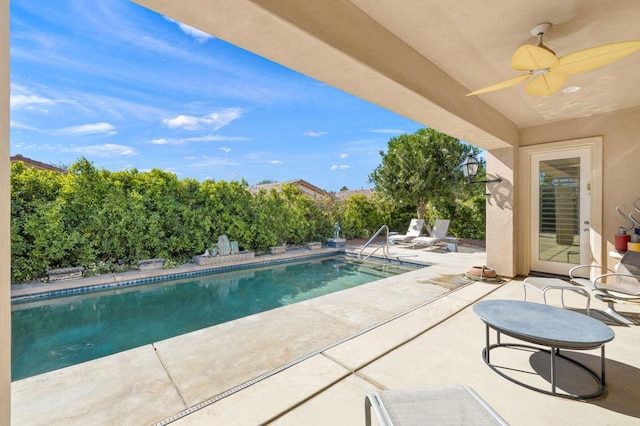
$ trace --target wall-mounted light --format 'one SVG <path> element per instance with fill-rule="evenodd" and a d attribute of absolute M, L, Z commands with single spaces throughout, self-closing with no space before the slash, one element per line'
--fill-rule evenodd
<path fill-rule="evenodd" d="M 494 179 L 484 180 L 475 181 L 474 179 L 477 174 L 480 163 L 475 157 L 472 152 L 469 152 L 466 157 L 464 162 L 460 163 L 460 169 L 461 167 L 464 176 L 468 179 L 468 183 L 485 183 L 502 182 L 502 178 L 498 177 Z M 489 192 L 484 195 L 491 195 Z"/>

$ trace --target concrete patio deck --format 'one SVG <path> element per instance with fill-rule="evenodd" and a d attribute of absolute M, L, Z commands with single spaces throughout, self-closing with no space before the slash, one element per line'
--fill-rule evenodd
<path fill-rule="evenodd" d="M 373 390 L 424 387 L 460 384 L 472 387 L 510 424 L 638 424 L 640 420 L 639 388 L 640 340 L 636 327 L 613 326 L 617 337 L 606 346 L 607 368 L 607 390 L 603 396 L 583 403 L 537 393 L 506 380 L 487 367 L 480 356 L 485 343 L 485 326 L 472 312 L 472 304 L 481 299 L 523 299 L 521 279 L 514 279 L 504 285 L 476 282 L 448 292 L 461 273 L 485 262 L 484 253 L 471 250 L 455 253 L 442 251 L 412 250 L 393 247 L 390 255 L 418 259 L 433 265 L 426 268 L 177 337 L 67 368 L 12 383 L 12 423 L 16 425 L 52 424 L 115 424 L 254 425 L 258 424 L 299 425 L 364 425 L 364 396 Z M 493 361 L 508 368 L 519 379 L 540 387 L 548 385 L 548 359 L 527 351 L 503 350 L 492 352 Z M 559 384 L 568 388 L 585 385 L 579 376 L 560 374 Z M 576 357 L 596 369 L 599 351 L 576 352 Z M 564 296 L 567 306 L 584 309 L 584 298 L 570 292 Z M 618 310 L 640 319 L 640 307 L 623 304 Z M 547 295 L 550 304 L 559 304 L 559 293 Z M 592 310 L 605 308 L 598 300 L 592 300 Z"/>

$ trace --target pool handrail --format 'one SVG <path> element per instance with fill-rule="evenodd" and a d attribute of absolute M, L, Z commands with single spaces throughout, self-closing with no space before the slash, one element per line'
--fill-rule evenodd
<path fill-rule="evenodd" d="M 389 227 L 384 223 L 378 230 L 361 248 L 358 253 L 358 260 L 366 261 L 373 254 L 381 247 L 383 248 L 383 254 L 388 256 L 389 234 Z M 363 259 L 361 259 L 361 255 L 364 249 L 385 229 L 386 229 L 386 241 L 384 245 L 377 247 Z"/>

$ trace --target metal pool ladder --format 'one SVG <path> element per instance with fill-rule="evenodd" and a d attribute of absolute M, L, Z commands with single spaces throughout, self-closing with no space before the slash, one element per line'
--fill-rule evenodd
<path fill-rule="evenodd" d="M 389 227 L 384 223 L 378 230 L 370 239 L 368 242 L 363 245 L 358 253 L 358 260 L 365 261 L 379 249 L 382 247 L 384 256 L 389 254 L 388 250 L 389 240 Z M 374 250 L 363 259 L 361 259 L 361 255 L 364 249 L 372 243 L 372 241 L 384 230 L 386 230 L 386 241 L 384 245 L 376 247 Z"/>

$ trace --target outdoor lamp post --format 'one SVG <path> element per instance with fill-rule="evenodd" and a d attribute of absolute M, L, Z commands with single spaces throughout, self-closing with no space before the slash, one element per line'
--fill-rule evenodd
<path fill-rule="evenodd" d="M 469 152 L 466 157 L 464 161 L 460 164 L 463 174 L 467 179 L 469 183 L 485 183 L 500 182 L 503 180 L 499 177 L 495 178 L 496 179 L 474 181 L 474 178 L 477 174 L 480 163 L 475 157 L 472 152 Z M 484 195 L 491 195 L 489 192 Z"/>

